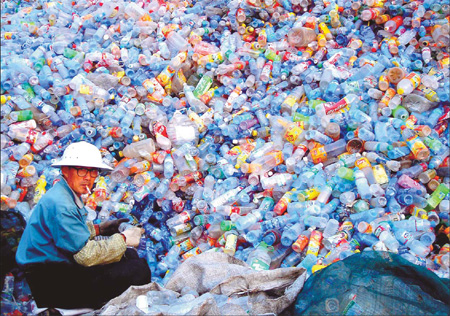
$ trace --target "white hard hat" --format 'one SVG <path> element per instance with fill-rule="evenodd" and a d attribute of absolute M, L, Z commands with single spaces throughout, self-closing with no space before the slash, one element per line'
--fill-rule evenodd
<path fill-rule="evenodd" d="M 79 142 L 70 144 L 65 150 L 61 159 L 58 161 L 52 164 L 52 167 L 71 166 L 89 167 L 102 169 L 109 170 L 114 170 L 102 161 L 101 153 L 97 147 L 89 143 L 84 141 Z"/>

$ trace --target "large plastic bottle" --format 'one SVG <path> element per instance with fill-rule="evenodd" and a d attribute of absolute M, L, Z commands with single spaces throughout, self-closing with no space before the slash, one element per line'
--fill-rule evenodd
<path fill-rule="evenodd" d="M 247 264 L 253 269 L 257 271 L 268 270 L 269 270 L 270 266 L 270 264 L 272 260 L 269 254 L 269 251 L 273 251 L 273 247 L 269 246 L 264 242 L 261 242 L 249 255 L 246 261 Z"/>
<path fill-rule="evenodd" d="M 152 159 L 151 154 L 155 152 L 155 147 L 154 142 L 152 138 L 147 138 L 149 139 L 142 140 L 128 145 L 123 149 L 123 153 L 125 157 L 131 158 L 135 158 L 142 157 L 147 159 L 150 160 Z"/>
<path fill-rule="evenodd" d="M 288 33 L 288 40 L 289 44 L 295 47 L 304 47 L 306 46 L 313 41 L 316 40 L 317 36 L 314 30 L 309 28 L 303 27 L 293 27 Z"/>

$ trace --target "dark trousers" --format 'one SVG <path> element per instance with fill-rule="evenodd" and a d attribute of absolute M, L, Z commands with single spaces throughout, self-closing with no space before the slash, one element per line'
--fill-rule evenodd
<path fill-rule="evenodd" d="M 105 265 L 99 265 L 91 267 L 84 267 L 77 264 L 59 263 L 48 263 L 35 265 L 25 269 L 26 278 L 34 298 L 38 307 L 48 307 L 72 309 L 75 308 L 91 308 L 98 309 L 111 299 L 122 294 L 130 285 L 143 285 L 151 282 L 151 273 L 146 260 L 138 257 L 136 250 L 128 248 L 119 262 Z"/>

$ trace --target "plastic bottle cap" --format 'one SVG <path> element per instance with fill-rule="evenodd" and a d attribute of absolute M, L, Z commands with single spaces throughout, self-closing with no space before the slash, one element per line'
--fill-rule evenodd
<path fill-rule="evenodd" d="M 397 93 L 401 95 L 405 94 L 404 93 L 404 90 L 402 88 L 398 88 Z"/>
<path fill-rule="evenodd" d="M 9 96 L 1 95 L 1 101 L 0 103 L 2 104 L 6 103 L 6 101 L 11 99 L 11 97 Z"/>

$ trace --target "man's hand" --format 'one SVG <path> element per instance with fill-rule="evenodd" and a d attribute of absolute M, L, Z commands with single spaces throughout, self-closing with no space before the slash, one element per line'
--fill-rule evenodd
<path fill-rule="evenodd" d="M 136 227 L 131 227 L 122 232 L 126 239 L 126 245 L 132 247 L 138 247 L 140 240 L 142 234 L 144 230 L 142 228 Z"/>
<path fill-rule="evenodd" d="M 114 234 L 119 232 L 119 230 L 118 229 L 121 223 L 130 221 L 126 218 L 122 218 L 122 219 L 113 220 L 104 222 L 99 224 L 99 231 L 100 235 L 106 236 L 110 236 Z"/>

